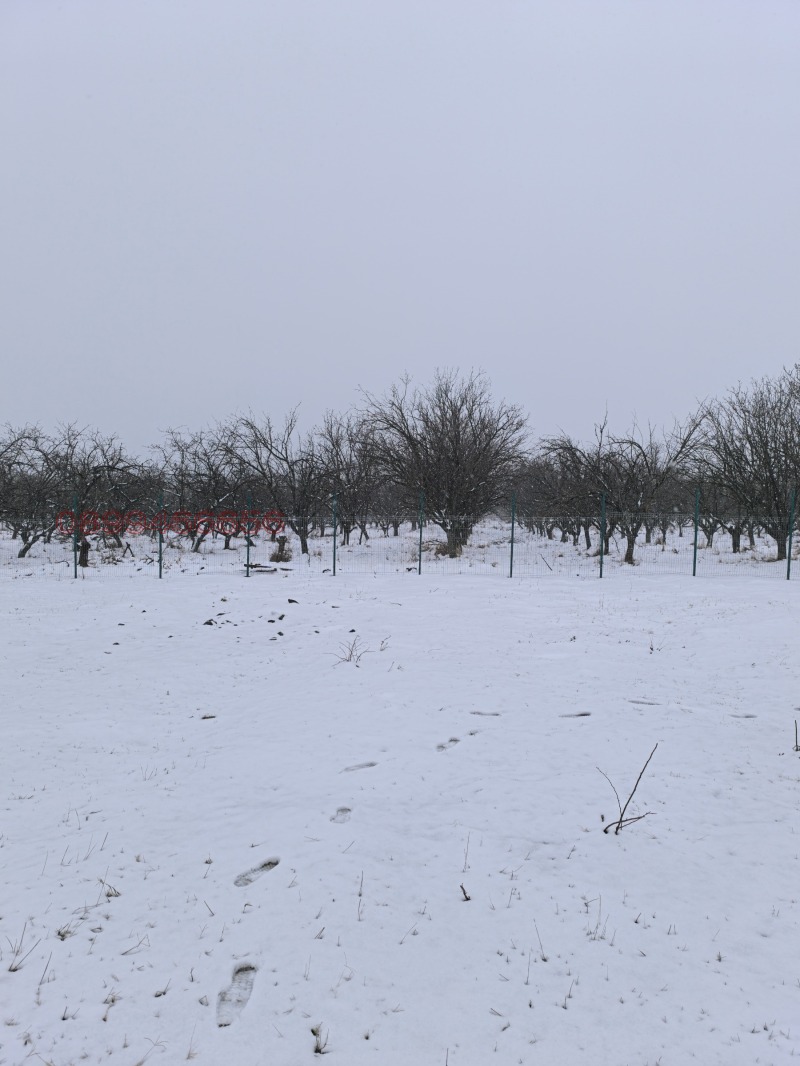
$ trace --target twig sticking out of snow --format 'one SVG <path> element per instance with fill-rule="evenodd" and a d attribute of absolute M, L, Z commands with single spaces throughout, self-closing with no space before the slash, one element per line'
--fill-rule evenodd
<path fill-rule="evenodd" d="M 598 767 L 596 768 L 609 783 L 616 797 L 619 811 L 619 817 L 617 821 L 611 822 L 602 831 L 607 834 L 613 827 L 615 835 L 618 835 L 621 829 L 646 817 L 650 812 L 625 819 L 625 814 L 649 763 L 658 747 L 658 742 L 652 750 L 640 772 L 633 788 L 623 807 L 616 789 L 607 774 Z"/>

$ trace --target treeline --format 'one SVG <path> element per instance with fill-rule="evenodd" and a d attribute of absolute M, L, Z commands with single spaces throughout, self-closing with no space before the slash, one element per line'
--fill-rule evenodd
<path fill-rule="evenodd" d="M 513 498 L 519 520 L 530 528 L 583 540 L 589 549 L 599 530 L 627 538 L 626 561 L 632 562 L 636 536 L 681 525 L 701 497 L 701 525 L 709 542 L 719 529 L 730 533 L 734 551 L 740 550 L 743 535 L 763 531 L 777 542 L 779 559 L 785 557 L 787 531 L 793 520 L 794 494 L 800 478 L 800 366 L 731 390 L 722 398 L 706 402 L 683 422 L 661 430 L 634 424 L 621 433 L 600 421 L 588 443 L 562 434 L 534 440 L 522 407 L 494 399 L 486 376 L 438 370 L 431 385 L 416 388 L 406 377 L 381 396 L 366 394 L 358 407 L 341 414 L 330 412 L 314 430 L 299 431 L 296 409 L 277 422 L 271 416 L 236 416 L 196 431 L 168 430 L 146 457 L 132 455 L 119 438 L 69 424 L 49 433 L 37 425 L 6 426 L 0 436 L 0 522 L 25 556 L 34 543 L 60 535 L 55 520 L 63 510 L 120 514 L 113 536 L 121 543 L 127 515 L 137 512 L 235 513 L 280 511 L 307 554 L 309 537 L 332 527 L 345 544 L 355 532 L 362 540 L 378 527 L 387 535 L 421 512 L 445 531 L 449 554 L 459 555 L 477 521 L 491 513 L 509 515 Z M 198 550 L 208 526 L 185 530 Z M 247 530 L 232 528 L 225 543 Z"/>

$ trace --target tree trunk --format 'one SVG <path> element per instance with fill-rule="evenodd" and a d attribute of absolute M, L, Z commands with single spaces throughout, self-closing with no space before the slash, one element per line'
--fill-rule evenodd
<path fill-rule="evenodd" d="M 634 565 L 634 551 L 636 538 L 636 534 L 626 534 L 626 550 L 624 560 L 625 564 Z"/>
<path fill-rule="evenodd" d="M 641 524 L 626 528 L 628 529 L 623 528 L 621 531 L 626 538 L 626 550 L 624 560 L 625 564 L 634 565 L 634 553 L 637 536 L 641 528 Z"/>
<path fill-rule="evenodd" d="M 84 537 L 79 546 L 78 565 L 84 568 L 89 566 L 88 554 L 91 546 L 89 541 Z"/>
<path fill-rule="evenodd" d="M 717 524 L 709 521 L 700 521 L 698 525 L 706 540 L 706 548 L 710 549 L 713 545 L 714 535 L 717 528 Z"/>
<path fill-rule="evenodd" d="M 287 542 L 287 538 L 284 534 L 277 537 L 277 549 L 270 554 L 270 561 L 275 562 L 286 562 L 290 561 L 291 556 L 286 547 Z"/>
<path fill-rule="evenodd" d="M 585 547 L 588 552 L 592 546 L 590 532 L 590 524 L 587 522 L 583 524 Z"/>
<path fill-rule="evenodd" d="M 466 519 L 452 519 L 445 530 L 447 537 L 447 553 L 450 558 L 454 558 L 461 555 L 464 546 L 467 542 L 471 531 L 471 525 Z"/>
<path fill-rule="evenodd" d="M 776 530 L 773 536 L 776 542 L 777 548 L 777 561 L 786 561 L 786 546 L 787 548 L 786 537 L 780 531 Z"/>
<path fill-rule="evenodd" d="M 35 535 L 31 537 L 21 530 L 21 535 L 23 540 L 23 544 L 18 553 L 18 558 L 25 558 L 32 547 L 40 538 L 40 535 Z"/>
<path fill-rule="evenodd" d="M 447 553 L 449 558 L 455 558 L 461 555 L 462 551 L 462 547 L 459 541 L 456 530 L 451 527 L 446 531 L 447 539 Z"/>

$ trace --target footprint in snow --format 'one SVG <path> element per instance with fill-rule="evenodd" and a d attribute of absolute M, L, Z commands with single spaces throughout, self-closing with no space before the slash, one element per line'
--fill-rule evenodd
<path fill-rule="evenodd" d="M 368 768 L 376 767 L 377 763 L 373 761 L 368 761 L 370 762 L 365 762 L 346 767 L 341 772 L 350 772 Z"/>
<path fill-rule="evenodd" d="M 350 820 L 351 808 L 345 807 L 339 807 L 335 815 L 331 816 L 330 821 L 339 824 L 347 823 Z"/>
<path fill-rule="evenodd" d="M 243 963 L 235 967 L 230 986 L 219 992 L 217 1006 L 217 1027 L 229 1027 L 239 1015 L 248 1002 L 252 993 L 257 967 L 250 963 Z"/>
<path fill-rule="evenodd" d="M 269 858 L 257 866 L 237 876 L 234 881 L 234 885 L 238 887 L 243 887 L 251 884 L 265 873 L 275 868 L 279 863 L 279 858 Z"/>
<path fill-rule="evenodd" d="M 438 744 L 436 750 L 439 751 L 444 751 L 451 747 L 460 742 L 459 738 L 455 737 L 452 737 L 446 742 Z"/>

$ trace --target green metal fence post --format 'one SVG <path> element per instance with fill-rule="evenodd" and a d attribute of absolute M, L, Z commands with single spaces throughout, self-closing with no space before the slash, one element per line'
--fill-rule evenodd
<path fill-rule="evenodd" d="M 695 495 L 694 522 L 693 557 L 692 576 L 696 577 L 698 542 L 699 514 L 700 489 L 697 487 Z"/>
<path fill-rule="evenodd" d="M 418 574 L 421 575 L 422 571 L 422 544 L 424 517 L 425 497 L 424 492 L 420 492 L 419 496 L 418 513 L 419 538 L 418 545 Z"/>
<path fill-rule="evenodd" d="M 77 495 L 73 495 L 73 502 L 73 577 L 77 580 L 78 540 L 79 517 L 77 511 Z"/>
<path fill-rule="evenodd" d="M 796 493 L 796 486 L 792 491 L 790 505 L 790 515 L 788 531 L 787 562 L 787 569 L 786 578 L 790 581 L 793 540 L 793 536 L 795 521 Z"/>
<path fill-rule="evenodd" d="M 338 538 L 337 533 L 337 500 L 335 492 L 332 497 L 332 509 L 333 531 L 333 559 L 332 574 L 335 578 L 337 571 L 337 542 Z"/>
<path fill-rule="evenodd" d="M 510 555 L 509 577 L 513 579 L 514 548 L 515 534 L 516 510 L 516 494 L 512 492 L 511 507 L 511 532 Z"/>
<path fill-rule="evenodd" d="M 245 531 L 246 539 L 246 577 L 251 577 L 250 560 L 250 553 L 251 539 L 250 534 L 251 530 L 252 496 L 248 490 L 247 497 L 247 510 Z"/>
<path fill-rule="evenodd" d="M 163 537 L 164 517 L 163 491 L 159 496 L 159 509 L 158 532 L 158 576 L 161 580 L 163 571 Z"/>
<path fill-rule="evenodd" d="M 606 494 L 604 493 L 601 498 L 601 512 L 600 535 L 601 539 L 600 548 L 600 567 L 599 576 L 602 580 L 604 568 L 604 560 L 606 536 Z"/>

